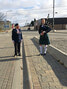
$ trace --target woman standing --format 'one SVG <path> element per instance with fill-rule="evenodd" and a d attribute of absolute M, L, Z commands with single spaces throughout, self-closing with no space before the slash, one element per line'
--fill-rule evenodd
<path fill-rule="evenodd" d="M 16 24 L 15 25 L 15 29 L 12 30 L 12 40 L 14 44 L 15 52 L 14 56 L 17 56 L 18 53 L 18 56 L 21 56 L 20 49 L 21 44 L 22 40 L 23 39 L 21 30 L 18 23 Z"/>
<path fill-rule="evenodd" d="M 47 49 L 47 45 L 51 44 L 50 43 L 49 38 L 47 33 L 51 31 L 51 27 L 50 29 L 45 23 L 45 19 L 41 19 L 41 24 L 39 28 L 40 39 L 39 40 L 40 50 L 40 54 L 43 55 L 43 49 L 42 45 L 44 45 L 44 55 L 46 55 Z"/>

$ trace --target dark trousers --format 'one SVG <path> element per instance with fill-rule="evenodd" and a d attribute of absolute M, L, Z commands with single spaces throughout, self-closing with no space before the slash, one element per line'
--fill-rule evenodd
<path fill-rule="evenodd" d="M 20 42 L 15 42 L 14 45 L 15 51 L 15 55 L 17 55 L 17 53 L 20 54 Z"/>

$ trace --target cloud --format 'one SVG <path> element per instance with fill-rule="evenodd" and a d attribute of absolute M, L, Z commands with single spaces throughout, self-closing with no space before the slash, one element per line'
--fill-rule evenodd
<path fill-rule="evenodd" d="M 53 0 L 47 0 L 49 1 L 45 0 L 41 1 L 43 0 L 3 0 L 5 1 L 1 0 L 0 1 L 0 11 L 2 11 L 5 15 L 7 12 L 7 19 L 11 20 L 13 22 L 19 22 L 21 24 L 25 24 L 26 20 L 28 22 L 32 22 L 30 21 L 34 19 L 34 18 L 38 19 L 47 17 L 47 16 L 49 13 L 51 18 L 53 15 L 53 10 L 52 12 L 53 8 L 52 9 L 53 5 Z M 55 13 L 55 17 L 63 17 L 67 15 L 67 10 L 66 12 L 67 8 L 67 0 L 55 0 L 55 12 L 59 12 L 56 14 Z M 10 11 L 11 10 L 13 11 Z"/>
<path fill-rule="evenodd" d="M 56 6 L 66 6 L 67 8 L 67 0 L 56 0 Z"/>
<path fill-rule="evenodd" d="M 1 0 L 0 1 L 0 8 L 3 9 L 13 9 L 26 8 L 33 7 L 39 4 L 38 3 L 36 0 L 5 0 L 4 2 Z"/>

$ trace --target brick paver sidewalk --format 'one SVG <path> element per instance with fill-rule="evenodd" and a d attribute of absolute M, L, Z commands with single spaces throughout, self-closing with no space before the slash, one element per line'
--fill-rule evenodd
<path fill-rule="evenodd" d="M 39 46 L 33 39 L 33 37 L 31 37 L 27 36 L 29 37 L 24 37 L 24 43 L 26 55 L 26 59 L 30 62 L 29 63 L 31 73 L 33 89 L 67 89 L 67 70 L 64 66 L 57 62 L 58 61 L 54 58 L 53 58 L 48 52 L 46 56 L 39 56 Z"/>
<path fill-rule="evenodd" d="M 14 53 L 13 42 L 12 44 L 11 38 L 11 34 L 9 33 L 3 33 L 5 34 L 0 34 L 0 89 L 23 89 L 23 84 L 22 86 L 23 82 L 22 84 L 23 79 L 22 76 L 23 78 L 22 71 L 22 69 L 21 71 L 22 67 L 22 57 L 13 58 L 15 57 L 13 57 Z"/>

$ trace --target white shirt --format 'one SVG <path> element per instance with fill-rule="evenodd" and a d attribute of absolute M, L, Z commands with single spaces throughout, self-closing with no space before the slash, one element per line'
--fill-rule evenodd
<path fill-rule="evenodd" d="M 17 34 L 19 34 L 19 32 L 20 34 L 19 29 L 15 29 L 17 30 Z"/>

